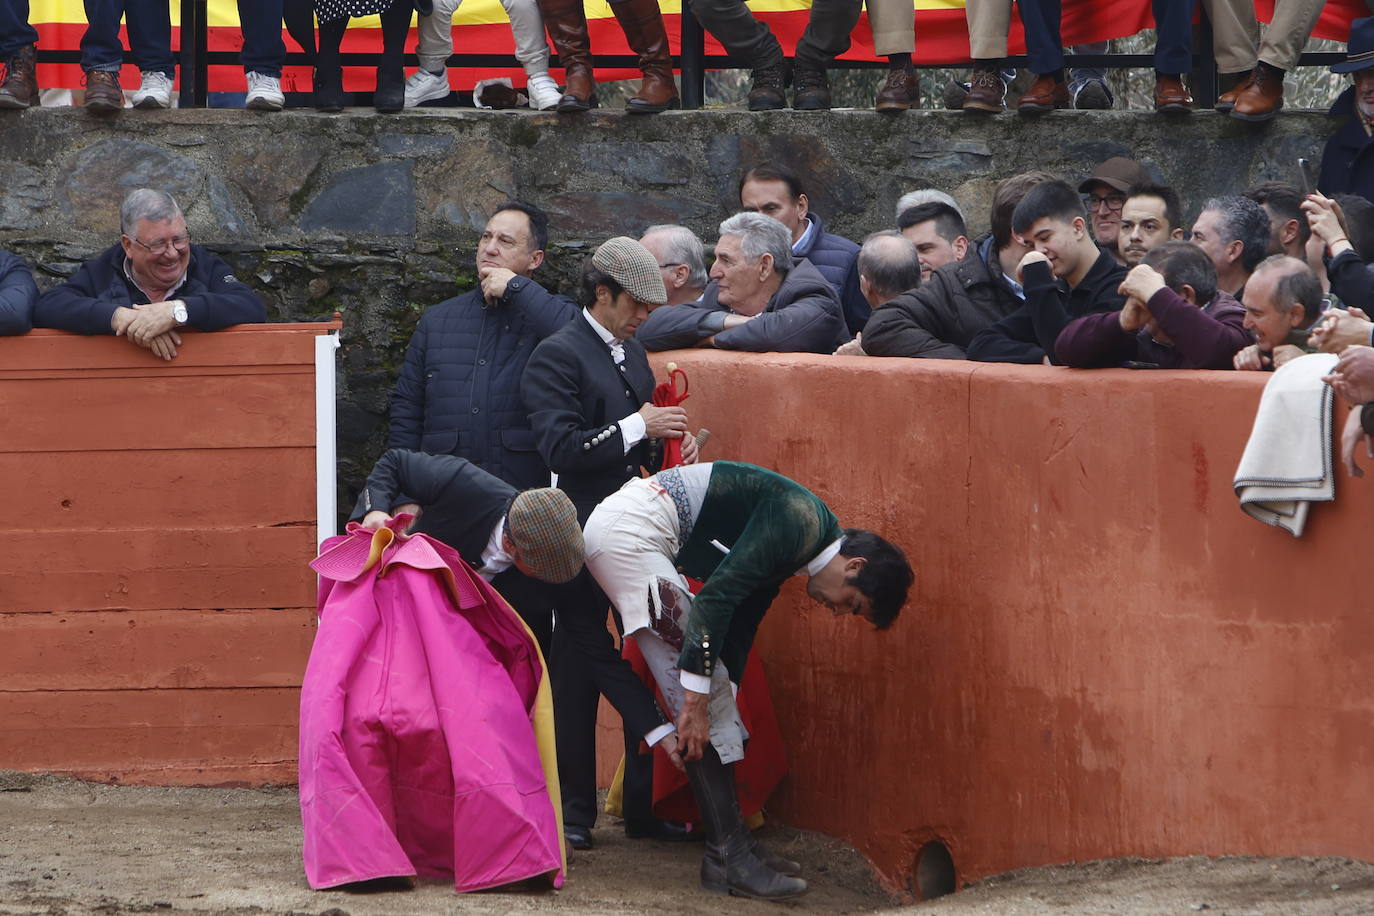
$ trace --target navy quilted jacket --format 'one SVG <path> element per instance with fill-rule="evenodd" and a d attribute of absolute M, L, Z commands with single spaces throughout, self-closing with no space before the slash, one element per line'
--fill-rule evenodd
<path fill-rule="evenodd" d="M 519 489 L 548 485 L 550 475 L 536 448 L 519 385 L 533 347 L 579 314 L 572 300 L 548 292 L 531 279 L 517 276 L 510 281 L 503 301 L 488 306 L 479 288 L 433 306 L 424 313 L 409 344 L 390 407 L 389 447 L 463 457 Z"/>
<path fill-rule="evenodd" d="M 815 266 L 830 284 L 841 301 L 847 326 L 851 335 L 862 331 L 871 313 L 871 308 L 862 294 L 858 280 L 857 260 L 859 245 L 843 237 L 825 232 L 823 222 L 817 214 L 809 212 L 806 218 L 814 224 L 814 230 L 804 249 L 793 249 L 794 257 L 807 259 Z"/>

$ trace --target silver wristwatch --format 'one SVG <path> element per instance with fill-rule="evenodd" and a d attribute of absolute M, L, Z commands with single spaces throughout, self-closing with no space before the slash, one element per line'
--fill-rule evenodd
<path fill-rule="evenodd" d="M 187 323 L 188 319 L 188 312 L 184 301 L 178 300 L 172 302 L 173 307 L 172 311 L 172 315 L 177 325 L 183 325 Z"/>

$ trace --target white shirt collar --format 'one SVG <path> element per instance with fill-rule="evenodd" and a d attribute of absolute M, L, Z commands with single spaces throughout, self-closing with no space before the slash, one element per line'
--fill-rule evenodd
<path fill-rule="evenodd" d="M 825 548 L 802 569 L 797 571 L 796 575 L 816 576 L 840 551 L 843 538 L 839 538 Z"/>
<path fill-rule="evenodd" d="M 601 340 L 607 345 L 616 363 L 622 362 L 624 358 L 624 342 L 615 338 L 588 310 L 584 308 L 583 315 Z"/>
<path fill-rule="evenodd" d="M 504 515 L 497 523 L 481 556 L 482 566 L 478 573 L 485 579 L 489 581 L 500 573 L 510 568 L 514 562 L 513 556 L 505 550 L 504 537 Z"/>

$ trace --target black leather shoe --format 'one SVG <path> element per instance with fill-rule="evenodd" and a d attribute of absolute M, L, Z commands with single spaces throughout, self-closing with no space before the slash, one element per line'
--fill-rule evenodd
<path fill-rule="evenodd" d="M 564 836 L 568 846 L 575 850 L 590 850 L 594 847 L 590 828 L 578 825 L 564 825 Z"/>
<path fill-rule="evenodd" d="M 646 821 L 625 821 L 625 834 L 630 839 L 650 839 L 673 842 L 684 842 L 698 839 L 684 823 L 654 818 Z"/>

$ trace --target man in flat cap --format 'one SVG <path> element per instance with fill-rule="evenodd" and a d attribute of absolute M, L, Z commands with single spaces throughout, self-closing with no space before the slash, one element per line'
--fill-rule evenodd
<path fill-rule="evenodd" d="M 687 416 L 683 408 L 651 406 L 654 378 L 644 349 L 633 336 L 651 308 L 668 300 L 657 260 L 642 244 L 625 236 L 604 242 L 592 256 L 581 281 L 583 315 L 541 342 L 530 357 L 522 381 L 522 393 L 540 454 L 576 507 L 579 521 L 585 522 L 595 505 L 645 468 L 655 470 L 661 462 L 661 439 L 682 438 L 684 461 L 696 461 L 696 442 L 687 432 Z M 656 707 L 649 692 L 615 648 L 606 626 L 609 602 L 586 573 L 561 590 L 551 667 L 566 837 L 573 848 L 589 848 L 596 817 L 595 772 L 595 722 L 599 694 L 604 694 L 625 719 L 628 761 L 635 760 L 641 737 L 651 744 L 673 731 L 656 712 L 652 719 L 641 712 Z M 663 824 L 627 811 L 626 828 L 631 835 L 662 835 Z M 642 797 L 643 789 L 627 766 L 625 798 Z"/>
<path fill-rule="evenodd" d="M 757 629 L 784 582 L 795 576 L 807 576 L 807 594 L 836 615 L 860 615 L 880 630 L 892 625 L 915 578 L 904 552 L 869 530 L 843 528 L 832 511 L 807 488 L 767 469 L 744 463 L 720 461 L 675 467 L 626 484 L 596 507 L 585 528 L 588 569 L 618 609 L 626 632 L 634 637 L 674 717 L 691 787 L 708 836 L 700 880 L 705 890 L 764 899 L 785 899 L 807 891 L 798 864 L 769 854 L 754 843 L 741 820 L 732 765 L 743 757 L 746 732 L 733 698 L 732 682 L 738 685 Z M 688 595 L 687 575 L 705 583 L 696 597 Z"/>
<path fill-rule="evenodd" d="M 397 501 L 413 499 L 421 510 L 411 530 L 429 535 L 454 548 L 466 562 L 491 583 L 526 622 L 546 656 L 550 649 L 552 595 L 548 586 L 572 581 L 582 569 L 583 551 L 581 531 L 576 512 L 566 494 L 552 487 L 521 491 L 463 458 L 390 448 L 376 463 L 356 504 L 352 518 L 371 528 L 380 528 L 400 505 Z"/>

